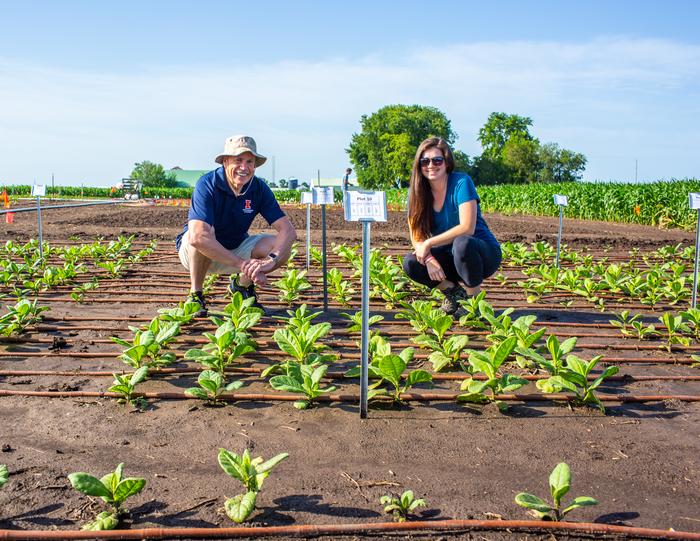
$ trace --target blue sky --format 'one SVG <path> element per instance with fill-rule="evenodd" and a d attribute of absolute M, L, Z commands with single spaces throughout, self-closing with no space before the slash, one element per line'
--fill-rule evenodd
<path fill-rule="evenodd" d="M 47 182 L 54 172 L 58 184 L 111 185 L 128 174 L 136 161 L 151 160 L 169 167 L 208 169 L 228 134 L 247 133 L 256 137 L 260 151 L 275 158 L 275 176 L 302 178 L 340 176 L 347 165 L 346 149 L 362 115 L 394 103 L 432 105 L 446 113 L 459 137 L 456 146 L 472 156 L 481 153 L 475 136 L 492 110 L 531 116 L 534 136 L 583 153 L 589 158 L 585 179 L 633 179 L 637 159 L 640 179 L 700 177 L 700 43 L 697 34 L 700 3 L 691 1 L 465 2 L 274 2 L 156 1 L 107 3 L 67 1 L 61 2 L 1 2 L 3 31 L 0 35 L 0 183 Z M 271 179 L 271 164 L 264 165 L 258 173 Z"/>

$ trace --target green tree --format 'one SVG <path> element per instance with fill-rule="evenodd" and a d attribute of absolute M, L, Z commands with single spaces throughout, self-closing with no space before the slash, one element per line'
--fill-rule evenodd
<path fill-rule="evenodd" d="M 533 123 L 532 119 L 514 114 L 508 114 L 500 112 L 494 112 L 489 115 L 486 123 L 479 131 L 478 139 L 482 145 L 483 151 L 482 156 L 492 160 L 499 160 L 503 158 L 503 152 L 507 142 L 512 138 L 516 136 L 523 140 L 530 141 L 534 139 L 529 132 L 529 128 Z"/>
<path fill-rule="evenodd" d="M 532 183 L 538 181 L 542 168 L 542 164 L 540 154 L 540 145 L 538 141 L 534 139 L 526 139 L 521 134 L 516 134 L 508 139 L 503 148 L 502 155 L 502 160 L 507 169 L 511 182 L 518 183 Z"/>
<path fill-rule="evenodd" d="M 360 187 L 373 189 L 384 189 L 408 185 L 412 164 L 418 145 L 426 138 L 432 136 L 442 137 L 452 146 L 457 138 L 447 117 L 438 108 L 416 105 L 388 105 L 368 116 L 363 114 L 360 121 L 362 128 L 361 132 L 353 134 L 349 147 L 346 151 L 355 170 Z M 468 156 L 459 152 L 461 164 L 469 165 Z"/>
<path fill-rule="evenodd" d="M 541 164 L 540 181 L 545 182 L 565 182 L 578 180 L 581 178 L 587 162 L 586 157 L 582 154 L 566 149 L 561 149 L 557 143 L 549 143 L 541 145 L 539 151 Z"/>
<path fill-rule="evenodd" d="M 131 173 L 130 178 L 140 180 L 143 187 L 178 187 L 175 173 L 171 172 L 166 173 L 162 165 L 147 161 L 136 163 L 134 168 Z"/>

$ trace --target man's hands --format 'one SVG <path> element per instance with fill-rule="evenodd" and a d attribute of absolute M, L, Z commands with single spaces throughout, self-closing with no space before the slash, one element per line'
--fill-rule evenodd
<path fill-rule="evenodd" d="M 257 259 L 253 258 L 244 261 L 241 265 L 241 272 L 257 285 L 267 285 L 267 273 L 274 269 L 275 265 L 275 260 L 267 255 L 265 258 Z"/>

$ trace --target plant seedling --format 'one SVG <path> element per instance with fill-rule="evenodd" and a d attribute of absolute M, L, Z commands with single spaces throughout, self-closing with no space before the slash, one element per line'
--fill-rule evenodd
<path fill-rule="evenodd" d="M 269 475 L 272 469 L 288 457 L 288 453 L 281 453 L 266 462 L 260 457 L 251 460 L 249 450 L 245 450 L 241 456 L 224 449 L 220 448 L 218 456 L 218 461 L 220 466 L 229 476 L 240 481 L 246 489 L 246 493 L 238 495 L 225 501 L 225 511 L 227 516 L 237 523 L 242 523 L 248 518 L 255 508 L 257 496 L 262 487 L 264 481 Z"/>
<path fill-rule="evenodd" d="M 218 372 L 210 370 L 204 370 L 199 374 L 197 383 L 201 387 L 196 387 L 188 388 L 185 392 L 187 395 L 204 400 L 211 405 L 218 405 L 222 403 L 218 399 L 223 392 L 229 392 L 238 389 L 243 386 L 243 381 L 236 381 L 226 384 L 223 376 Z"/>
<path fill-rule="evenodd" d="M 6 465 L 2 464 L 0 464 L 0 487 L 4 486 L 7 483 L 9 476 L 8 470 Z"/>
<path fill-rule="evenodd" d="M 381 379 L 368 394 L 369 399 L 387 392 L 383 389 L 376 391 L 376 387 L 384 380 L 388 381 L 393 387 L 391 395 L 393 401 L 397 403 L 401 402 L 401 394 L 405 393 L 412 387 L 420 383 L 432 382 L 432 375 L 426 371 L 420 369 L 411 371 L 407 374 L 406 378 L 402 380 L 402 376 L 408 364 L 413 357 L 413 348 L 405 348 L 399 355 L 393 354 L 388 354 L 381 357 L 373 365 L 375 369 L 373 372 Z"/>
<path fill-rule="evenodd" d="M 287 364 L 287 374 L 274 376 L 270 380 L 270 384 L 274 389 L 306 395 L 306 399 L 293 402 L 296 409 L 306 409 L 312 406 L 317 398 L 323 394 L 332 392 L 337 389 L 334 385 L 322 389 L 320 383 L 328 368 L 328 365 L 303 365 L 296 362 L 291 362 Z"/>
<path fill-rule="evenodd" d="M 273 284 L 280 289 L 279 299 L 287 304 L 291 306 L 294 302 L 298 300 L 299 295 L 304 291 L 312 287 L 306 277 L 306 270 L 299 270 L 291 268 L 285 271 L 283 276 Z"/>
<path fill-rule="evenodd" d="M 133 397 L 136 385 L 145 380 L 148 374 L 148 366 L 143 366 L 131 374 L 126 374 L 122 375 L 114 373 L 113 376 L 115 380 L 113 384 L 107 391 L 121 395 L 117 402 L 124 404 L 129 403 L 133 406 L 143 410 L 145 400 L 143 398 L 139 399 Z"/>
<path fill-rule="evenodd" d="M 492 346 L 483 351 L 470 351 L 469 362 L 473 369 L 473 373 L 484 373 L 488 378 L 484 381 L 476 380 L 472 378 L 465 379 L 461 385 L 461 389 L 469 392 L 458 396 L 458 401 L 477 402 L 495 402 L 501 412 L 508 408 L 507 404 L 496 399 L 497 395 L 502 393 L 516 390 L 528 382 L 524 379 L 508 374 L 499 375 L 499 370 L 502 364 L 515 348 L 517 337 L 510 337 L 497 346 Z M 491 395 L 485 393 L 490 389 Z"/>
<path fill-rule="evenodd" d="M 417 508 L 426 506 L 425 500 L 421 498 L 415 498 L 412 490 L 406 490 L 399 496 L 389 495 L 385 495 L 380 498 L 380 504 L 384 506 L 384 513 L 392 514 L 395 522 L 405 522 L 410 514 Z"/>
<path fill-rule="evenodd" d="M 21 334 L 30 325 L 41 321 L 42 317 L 40 314 L 50 308 L 37 306 L 37 300 L 31 301 L 28 299 L 22 299 L 13 306 L 8 306 L 8 312 L 0 317 L 0 336 L 9 336 Z"/>
<path fill-rule="evenodd" d="M 572 354 L 567 357 L 564 369 L 559 374 L 548 379 L 554 387 L 560 389 L 566 389 L 575 393 L 577 398 L 577 402 L 586 405 L 596 405 L 605 414 L 605 409 L 600 399 L 596 396 L 595 391 L 602 383 L 608 377 L 616 374 L 620 371 L 618 366 L 608 366 L 594 381 L 589 381 L 588 377 L 591 371 L 599 361 L 602 356 L 597 356 L 588 361 L 586 361 Z"/>
<path fill-rule="evenodd" d="M 185 325 L 189 323 L 194 319 L 196 314 L 201 310 L 201 305 L 197 302 L 187 300 L 179 303 L 177 307 L 169 309 L 158 309 L 159 319 L 166 321 L 174 321 L 180 323 L 181 325 Z"/>
<path fill-rule="evenodd" d="M 231 321 L 226 321 L 218 327 L 214 334 L 207 332 L 202 334 L 210 341 L 201 348 L 194 348 L 187 351 L 185 355 L 185 360 L 193 360 L 201 364 L 207 369 L 219 372 L 223 378 L 225 368 L 241 356 L 255 350 L 255 344 L 245 332 L 238 332 Z"/>
<path fill-rule="evenodd" d="M 598 505 L 598 501 L 591 497 L 585 496 L 581 496 L 574 498 L 570 504 L 561 510 L 561 498 L 569 492 L 571 483 L 571 475 L 569 466 L 562 462 L 557 465 L 551 473 L 549 477 L 549 483 L 551 496 L 553 501 L 552 505 L 537 496 L 528 493 L 522 492 L 516 495 L 515 502 L 519 505 L 528 509 L 531 514 L 539 519 L 555 521 L 561 521 L 572 510 L 586 506 Z"/>
<path fill-rule="evenodd" d="M 232 296 L 229 304 L 224 308 L 223 312 L 231 322 L 236 330 L 240 332 L 247 331 L 259 322 L 263 314 L 263 310 L 252 305 L 256 299 L 252 297 L 244 299 L 240 292 L 235 292 Z M 221 326 L 222 322 L 220 320 L 211 318 L 217 326 Z"/>
<path fill-rule="evenodd" d="M 689 337 L 681 335 L 684 333 L 691 333 L 689 326 L 684 321 L 682 315 L 678 315 L 674 316 L 671 312 L 665 312 L 659 319 L 665 326 L 667 333 L 666 343 L 665 346 L 668 352 L 671 353 L 673 345 L 689 346 L 690 342 Z"/>
<path fill-rule="evenodd" d="M 89 496 L 99 497 L 113 508 L 111 512 L 102 512 L 92 521 L 83 526 L 83 530 L 107 530 L 116 528 L 119 522 L 120 515 L 125 512 L 121 506 L 128 497 L 138 494 L 145 487 L 146 480 L 142 478 L 123 478 L 124 463 L 120 463 L 114 471 L 99 479 L 89 474 L 82 472 L 71 473 L 68 478 L 75 489 Z"/>

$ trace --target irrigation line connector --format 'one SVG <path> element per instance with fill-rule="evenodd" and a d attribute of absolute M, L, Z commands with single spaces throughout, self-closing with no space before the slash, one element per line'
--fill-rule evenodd
<path fill-rule="evenodd" d="M 554 204 L 559 206 L 559 226 L 557 238 L 556 266 L 556 267 L 560 269 L 560 257 L 561 243 L 563 227 L 563 213 L 564 207 L 568 205 L 568 200 L 567 196 L 563 195 L 556 194 L 553 196 Z"/>
<path fill-rule="evenodd" d="M 691 210 L 696 210 L 698 215 L 696 226 L 695 251 L 694 271 L 692 295 L 691 304 L 691 308 L 696 308 L 697 294 L 698 269 L 699 265 L 700 233 L 700 193 L 692 192 L 689 195 L 689 206 Z"/>

